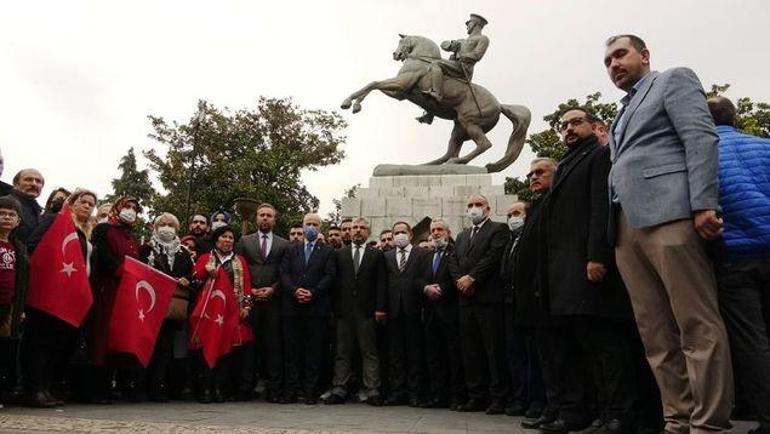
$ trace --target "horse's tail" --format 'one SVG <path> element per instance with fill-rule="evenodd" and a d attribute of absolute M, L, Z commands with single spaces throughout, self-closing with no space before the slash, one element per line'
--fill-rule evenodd
<path fill-rule="evenodd" d="M 488 173 L 499 172 L 506 168 L 515 161 L 521 152 L 525 143 L 527 130 L 531 120 L 531 111 L 526 107 L 521 105 L 505 104 L 501 104 L 501 112 L 510 120 L 513 125 L 513 130 L 509 138 L 507 149 L 503 157 L 495 163 L 490 163 L 485 166 Z"/>

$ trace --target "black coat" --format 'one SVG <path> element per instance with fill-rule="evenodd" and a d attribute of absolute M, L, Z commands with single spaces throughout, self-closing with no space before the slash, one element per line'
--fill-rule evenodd
<path fill-rule="evenodd" d="M 508 305 L 514 302 L 514 282 L 516 270 L 515 266 L 515 256 L 521 236 L 521 229 L 516 232 L 511 232 L 509 240 L 504 249 L 501 259 L 501 264 L 500 275 L 505 287 L 505 301 Z"/>
<path fill-rule="evenodd" d="M 534 200 L 527 213 L 525 224 L 522 229 L 513 256 L 513 271 L 511 275 L 512 279 L 514 294 L 515 321 L 517 325 L 528 327 L 541 326 L 551 323 L 547 310 L 547 293 L 541 290 L 543 283 L 548 281 L 542 278 L 545 258 L 543 240 L 541 232 L 543 214 L 542 212 L 543 204 L 547 199 L 547 195 Z"/>
<path fill-rule="evenodd" d="M 308 316 L 312 317 L 327 316 L 331 315 L 331 299 L 336 271 L 336 261 L 335 252 L 332 247 L 316 242 L 308 263 L 306 265 L 304 256 L 305 242 L 290 245 L 284 255 L 281 264 L 281 290 L 282 316 Z M 308 290 L 313 294 L 312 301 L 306 304 L 302 304 L 297 301 L 294 295 L 296 291 L 300 287 Z"/>
<path fill-rule="evenodd" d="M 396 318 L 402 314 L 415 318 L 419 318 L 422 312 L 422 291 L 417 287 L 416 278 L 423 258 L 428 252 L 416 246 L 413 246 L 407 260 L 405 268 L 403 272 L 399 271 L 397 254 L 400 249 L 396 248 L 389 251 L 384 254 L 387 273 L 387 280 L 388 308 L 387 310 L 388 318 Z"/>
<path fill-rule="evenodd" d="M 16 238 L 26 244 L 28 238 L 34 230 L 39 224 L 43 209 L 38 203 L 36 199 L 25 196 L 13 188 L 9 193 L 8 196 L 12 197 L 20 203 L 21 207 L 21 220 L 17 228 L 13 231 Z"/>
<path fill-rule="evenodd" d="M 547 272 L 550 313 L 554 315 L 595 315 L 615 317 L 628 317 L 631 312 L 627 294 L 620 280 L 614 261 L 613 250 L 607 239 L 608 203 L 608 177 L 610 166 L 609 148 L 599 145 L 592 135 L 571 149 L 559 164 L 544 212 L 545 236 L 547 247 Z M 593 283 L 588 280 L 586 269 L 588 261 L 599 262 L 606 265 L 609 271 L 603 283 Z"/>
<path fill-rule="evenodd" d="M 446 247 L 441 261 L 435 274 L 433 272 L 433 264 L 435 252 L 429 252 L 423 256 L 422 263 L 419 267 L 418 273 L 416 279 L 416 284 L 417 290 L 423 293 L 424 307 L 426 312 L 433 310 L 444 323 L 455 323 L 459 322 L 458 292 L 455 283 L 456 279 L 461 277 L 457 275 L 457 261 L 454 250 L 454 245 L 451 244 Z M 424 289 L 426 285 L 438 284 L 442 292 L 442 296 L 436 300 L 432 300 L 424 295 Z"/>
<path fill-rule="evenodd" d="M 475 279 L 473 286 L 474 292 L 470 297 L 460 296 L 460 306 L 482 303 L 504 303 L 504 285 L 500 275 L 500 262 L 506 245 L 510 237 L 510 232 L 505 224 L 495 222 L 490 219 L 481 228 L 471 241 L 471 228 L 464 229 L 457 238 L 456 246 L 457 268 L 458 278 L 466 274 Z"/>
<path fill-rule="evenodd" d="M 362 247 L 360 264 L 358 274 L 355 273 L 352 255 L 352 244 L 335 250 L 337 268 L 334 298 L 334 312 L 339 317 L 352 317 L 355 308 L 362 318 L 373 319 L 375 310 L 385 312 L 387 308 L 386 287 L 386 272 L 384 255 L 381 250 L 366 246 Z"/>

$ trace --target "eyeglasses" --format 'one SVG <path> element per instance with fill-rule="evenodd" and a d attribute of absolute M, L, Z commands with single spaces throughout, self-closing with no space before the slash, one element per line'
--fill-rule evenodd
<path fill-rule="evenodd" d="M 563 131 L 567 129 L 570 125 L 574 127 L 581 125 L 586 122 L 588 122 L 586 118 L 581 117 L 577 117 L 579 118 L 574 118 L 566 121 L 560 122 L 558 125 L 559 131 Z"/>
<path fill-rule="evenodd" d="M 526 178 L 529 179 L 530 179 L 535 176 L 540 177 L 546 172 L 544 169 L 536 169 L 526 174 Z"/>

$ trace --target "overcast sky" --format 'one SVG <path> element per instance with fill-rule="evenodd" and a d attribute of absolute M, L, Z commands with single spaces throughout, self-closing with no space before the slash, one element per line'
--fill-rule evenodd
<path fill-rule="evenodd" d="M 654 70 L 686 65 L 695 70 L 707 88 L 712 83 L 732 83 L 729 95 L 770 102 L 770 89 L 766 78 L 770 69 L 770 1 L 722 1 L 702 0 L 592 1 L 534 0 L 498 1 L 362 1 L 71 1 L 5 2 L 0 17 L 0 148 L 5 159 L 4 182 L 22 167 L 38 167 L 47 178 L 46 193 L 56 186 L 93 188 L 99 195 L 109 192 L 119 159 L 131 145 L 142 151 L 159 146 L 149 139 L 148 113 L 183 122 L 193 115 L 198 98 L 233 108 L 253 107 L 258 96 L 291 97 L 304 108 L 335 110 L 346 96 L 370 81 L 394 76 L 400 65 L 390 58 L 401 33 L 422 35 L 438 41 L 463 37 L 468 12 L 480 13 L 491 22 L 484 30 L 492 41 L 486 56 L 476 67 L 474 80 L 490 89 L 502 103 L 525 104 L 533 113 L 532 132 L 546 128 L 541 118 L 568 97 L 581 97 L 598 90 L 610 101 L 623 96 L 610 84 L 602 64 L 603 40 L 615 33 L 636 33 L 648 41 Z M 321 199 L 321 212 L 329 211 L 332 199 L 357 182 L 366 186 L 375 165 L 382 163 L 421 163 L 443 154 L 452 124 L 439 119 L 430 127 L 413 120 L 422 112 L 418 107 L 373 92 L 358 115 L 344 114 L 348 121 L 346 158 L 341 164 L 303 176 L 311 192 Z M 503 119 L 489 137 L 496 146 L 474 163 L 494 162 L 502 155 L 511 126 Z M 502 183 L 504 176 L 523 175 L 533 154 L 527 149 L 515 164 L 493 179 Z"/>

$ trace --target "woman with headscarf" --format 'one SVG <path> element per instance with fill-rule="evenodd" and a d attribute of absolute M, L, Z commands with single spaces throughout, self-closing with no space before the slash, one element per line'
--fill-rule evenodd
<path fill-rule="evenodd" d="M 150 400 L 157 402 L 164 402 L 168 400 L 167 380 L 168 368 L 173 357 L 175 335 L 181 329 L 187 318 L 189 302 L 192 296 L 190 282 L 192 276 L 194 264 L 189 253 L 178 237 L 179 221 L 175 216 L 169 213 L 163 213 L 154 220 L 153 231 L 149 243 L 140 247 L 139 256 L 141 261 L 166 274 L 178 280 L 178 285 L 173 295 L 171 304 L 156 341 L 154 352 L 146 373 L 147 389 Z"/>
<path fill-rule="evenodd" d="M 80 335 L 80 329 L 43 311 L 27 306 L 25 310 L 25 329 L 21 349 L 23 378 L 25 395 L 23 401 L 25 405 L 36 407 L 51 407 L 63 404 L 64 394 L 64 383 L 69 362 L 77 348 Z M 89 221 L 97 201 L 96 194 L 88 190 L 78 189 L 66 199 L 76 231 L 81 250 L 86 262 L 86 270 L 90 273 L 90 263 L 89 259 L 92 248 L 89 238 L 91 233 Z M 58 211 L 43 216 L 40 222 L 27 240 L 31 253 L 49 230 L 58 216 Z M 62 204 L 56 207 L 61 210 Z"/>
<path fill-rule="evenodd" d="M 104 403 L 109 402 L 109 396 L 112 371 L 118 367 L 136 369 L 135 365 L 118 356 L 107 358 L 108 330 L 116 294 L 122 276 L 124 257 L 139 258 L 139 242 L 133 232 L 138 220 L 137 216 L 143 211 L 137 198 L 125 196 L 116 200 L 110 211 L 108 222 L 99 224 L 93 229 L 92 240 L 94 246 L 93 259 L 92 287 L 94 291 L 94 306 L 91 319 L 89 348 L 94 369 L 94 387 L 91 398 L 94 402 Z M 140 394 L 133 374 L 129 374 L 129 380 L 125 391 L 127 398 L 138 401 Z"/>
<path fill-rule="evenodd" d="M 252 300 L 250 295 L 251 279 L 247 261 L 241 256 L 234 253 L 235 233 L 231 227 L 226 225 L 211 232 L 215 247 L 211 252 L 201 255 L 196 263 L 193 277 L 203 283 L 196 304 L 205 303 L 208 292 L 204 289 L 215 283 L 220 268 L 224 269 L 233 289 L 233 295 L 239 306 L 239 321 L 230 338 L 232 350 L 218 359 L 214 369 L 209 369 L 204 360 L 202 354 L 197 354 L 202 375 L 202 388 L 197 399 L 202 403 L 225 402 L 226 393 L 231 394 L 243 392 L 239 390 L 225 391 L 225 384 L 237 382 L 237 378 L 229 382 L 227 377 L 233 377 L 241 370 L 237 367 L 246 361 L 245 355 L 249 354 L 254 337 L 250 326 L 246 321 L 251 310 Z M 195 337 L 195 318 L 193 318 L 191 348 L 196 350 L 201 348 Z"/>

